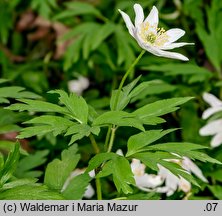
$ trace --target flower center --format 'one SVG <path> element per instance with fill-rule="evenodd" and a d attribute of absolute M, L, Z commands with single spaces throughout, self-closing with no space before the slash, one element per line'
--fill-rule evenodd
<path fill-rule="evenodd" d="M 149 33 L 146 38 L 147 42 L 152 43 L 150 44 L 154 44 L 154 43 L 156 40 L 157 36 L 153 33 Z"/>
<path fill-rule="evenodd" d="M 156 28 L 155 26 L 151 26 L 150 24 L 146 22 L 147 23 L 142 23 L 140 30 L 140 36 L 144 42 L 160 47 L 164 45 L 167 41 L 168 42 L 169 37 L 166 33 L 164 29 L 165 28 Z"/>

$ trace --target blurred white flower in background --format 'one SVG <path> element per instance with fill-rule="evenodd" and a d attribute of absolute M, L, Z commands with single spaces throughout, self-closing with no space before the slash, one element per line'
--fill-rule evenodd
<path fill-rule="evenodd" d="M 220 111 L 222 111 L 222 101 L 220 100 L 212 94 L 208 93 L 204 93 L 203 96 L 204 101 L 208 103 L 211 107 L 207 109 L 203 112 L 202 117 L 204 119 L 206 119 L 216 113 Z"/>
<path fill-rule="evenodd" d="M 211 122 L 210 122 L 200 129 L 199 134 L 200 132 L 200 135 L 204 136 L 208 136 L 213 135 L 213 137 L 210 143 L 212 148 L 220 146 L 222 143 L 222 119 L 217 119 L 219 120 L 215 120 Z"/>
<path fill-rule="evenodd" d="M 68 81 L 68 88 L 70 92 L 73 92 L 77 94 L 78 95 L 82 95 L 83 91 L 87 89 L 89 86 L 89 82 L 88 78 L 81 76 L 79 76 L 77 80 L 72 80 Z"/>
<path fill-rule="evenodd" d="M 158 166 L 159 170 L 157 174 L 149 174 L 145 172 L 146 166 L 145 164 L 141 163 L 141 161 L 137 159 L 132 159 L 131 166 L 132 173 L 133 173 L 136 185 L 140 190 L 148 192 L 153 191 L 160 193 L 166 193 L 167 196 L 171 196 L 172 194 L 178 190 L 181 190 L 186 193 L 190 192 L 192 186 L 190 182 L 189 182 L 181 176 L 179 177 L 176 176 L 167 169 L 161 165 L 159 163 Z M 181 159 L 166 159 L 166 161 L 179 164 L 188 174 L 193 174 L 204 182 L 208 183 L 208 181 L 204 176 L 202 172 L 199 168 L 193 161 L 186 157 L 182 157 Z M 124 156 L 122 150 L 118 149 L 116 153 L 121 156 Z"/>
<path fill-rule="evenodd" d="M 84 167 L 83 169 L 81 169 L 78 168 L 74 170 L 70 175 L 65 182 L 61 191 L 64 191 L 67 187 L 72 179 L 77 176 L 84 173 L 85 171 Z M 90 183 L 87 187 L 85 192 L 83 196 L 88 199 L 92 198 L 95 193 L 95 191 Z M 92 171 L 91 171 L 88 173 L 91 178 L 94 178 L 95 177 L 95 173 L 93 169 Z"/>
<path fill-rule="evenodd" d="M 187 61 L 189 59 L 183 55 L 179 53 L 166 51 L 164 50 L 172 50 L 170 49 L 181 47 L 185 45 L 194 44 L 192 43 L 181 42 L 179 43 L 173 43 L 180 38 L 185 34 L 184 30 L 178 28 L 174 28 L 166 31 L 162 28 L 158 28 L 158 23 L 159 21 L 157 8 L 154 6 L 149 14 L 144 21 L 144 14 L 143 9 L 140 4 L 134 4 L 135 18 L 135 26 L 131 21 L 129 16 L 123 11 L 119 10 L 124 20 L 129 32 L 131 36 L 135 38 L 140 47 L 157 56 L 159 56 L 176 59 Z"/>
<path fill-rule="evenodd" d="M 211 147 L 217 147 L 222 144 L 222 119 L 219 119 L 211 121 L 204 126 L 199 130 L 200 135 L 204 136 L 208 136 L 212 135 L 213 137 L 210 143 L 211 145 Z M 222 111 L 222 101 L 220 100 L 212 94 L 208 93 L 204 93 L 203 95 L 203 99 L 211 106 L 203 112 L 202 117 L 204 119 L 206 119 L 211 116 L 220 111 Z"/>
<path fill-rule="evenodd" d="M 171 196 L 177 189 L 181 190 L 186 193 L 188 193 L 191 189 L 191 185 L 187 180 L 182 177 L 178 177 L 173 174 L 167 169 L 160 165 L 158 165 L 159 169 L 158 175 L 165 181 L 165 186 L 161 187 L 158 187 L 156 190 L 156 192 L 162 193 L 166 193 L 167 196 Z"/>
<path fill-rule="evenodd" d="M 193 174 L 204 182 L 207 183 L 208 181 L 205 177 L 200 169 L 192 160 L 187 157 L 183 157 L 181 162 L 182 167 L 190 173 L 194 173 Z"/>
<path fill-rule="evenodd" d="M 141 161 L 137 159 L 133 159 L 131 164 L 131 168 L 134 175 L 135 183 L 136 181 L 136 186 L 140 189 L 146 191 L 150 191 L 150 189 L 152 189 L 162 184 L 163 183 L 163 179 L 159 175 L 149 174 L 145 173 L 146 166 L 140 162 Z"/>
<path fill-rule="evenodd" d="M 132 159 L 131 166 L 132 173 L 134 174 L 134 178 L 136 183 L 136 186 L 140 189 L 147 192 L 163 183 L 163 181 L 160 176 L 155 175 L 153 174 L 149 174 L 145 173 L 146 166 L 137 159 Z M 122 150 L 120 149 L 119 148 L 116 152 L 118 155 L 123 156 L 124 156 Z"/>
<path fill-rule="evenodd" d="M 156 191 L 157 192 L 162 193 L 166 193 L 167 196 L 171 196 L 177 189 L 187 193 L 191 190 L 191 183 L 182 177 L 178 177 L 173 174 L 167 169 L 160 165 L 158 165 L 159 169 L 158 175 L 161 176 L 162 179 L 165 180 L 165 186 L 157 188 Z M 206 178 L 204 177 L 202 172 L 197 165 L 188 158 L 186 157 L 184 157 L 180 160 L 167 160 L 176 163 L 180 165 L 190 174 L 192 173 L 195 175 L 204 182 L 208 182 Z"/>

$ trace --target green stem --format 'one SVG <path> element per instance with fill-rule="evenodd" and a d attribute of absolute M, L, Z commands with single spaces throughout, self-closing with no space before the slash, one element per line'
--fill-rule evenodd
<path fill-rule="evenodd" d="M 110 139 L 111 129 L 112 128 L 111 125 L 108 127 L 107 135 L 106 133 L 105 145 L 105 149 L 109 148 L 108 147 L 109 139 Z"/>
<path fill-rule="evenodd" d="M 141 58 L 146 51 L 144 50 L 142 50 L 140 54 L 130 66 L 129 69 L 128 69 L 123 77 L 119 86 L 116 98 L 114 105 L 114 110 L 116 110 L 119 99 L 120 93 L 125 81 L 132 70 Z"/>
<path fill-rule="evenodd" d="M 141 58 L 146 51 L 144 50 L 142 50 L 138 57 L 135 60 L 130 66 L 123 77 L 119 86 L 115 100 L 114 105 L 114 110 L 116 110 L 120 95 L 120 93 L 125 82 L 130 73 L 135 66 Z M 114 125 L 111 126 L 113 127 L 109 127 L 108 130 L 106 138 L 105 147 L 107 146 L 108 140 L 110 137 L 110 141 L 108 147 L 107 152 L 111 152 L 112 149 L 115 136 L 116 126 Z M 111 132 L 111 136 L 110 134 Z"/>
<path fill-rule="evenodd" d="M 92 146 L 96 155 L 97 154 L 101 151 L 100 150 L 97 144 L 93 135 L 91 133 L 89 136 Z"/>
<path fill-rule="evenodd" d="M 107 152 L 111 152 L 113 146 L 115 135 L 116 128 L 113 126 L 111 129 L 111 133 L 110 140 Z"/>
<path fill-rule="evenodd" d="M 101 185 L 100 178 L 97 178 L 95 179 L 96 183 L 97 199 L 100 200 L 102 200 L 102 196 Z M 95 154 L 97 154 L 101 151 L 100 150 L 93 135 L 91 134 L 90 133 L 89 137 L 94 150 Z"/>
<path fill-rule="evenodd" d="M 96 178 L 96 184 L 97 198 L 98 200 L 102 200 L 102 196 L 101 185 L 100 178 Z"/>

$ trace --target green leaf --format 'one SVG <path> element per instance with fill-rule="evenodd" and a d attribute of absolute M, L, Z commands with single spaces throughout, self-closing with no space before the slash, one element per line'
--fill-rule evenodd
<path fill-rule="evenodd" d="M 9 107 L 6 108 L 12 110 L 24 111 L 26 110 L 30 112 L 56 112 L 60 113 L 65 114 L 69 111 L 63 107 L 61 107 L 59 106 L 48 102 L 35 100 L 27 99 L 20 99 L 18 100 L 24 103 L 17 103 L 9 106 Z"/>
<path fill-rule="evenodd" d="M 21 159 L 18 164 L 15 174 L 16 177 L 21 178 L 31 178 L 29 177 L 35 178 L 40 177 L 40 175 L 44 172 L 40 171 L 33 171 L 32 169 L 44 164 L 47 160 L 47 156 L 49 152 L 48 150 L 44 150 L 40 151 L 37 151 L 33 154 L 29 154 L 29 155 Z"/>
<path fill-rule="evenodd" d="M 132 156 L 141 160 L 148 166 L 152 169 L 156 170 L 157 172 L 157 164 L 163 164 L 162 160 L 169 159 L 174 159 L 172 158 L 176 155 L 172 155 L 172 153 L 182 156 L 186 156 L 192 159 L 196 159 L 204 162 L 208 162 L 213 163 L 220 164 L 222 163 L 215 159 L 210 157 L 204 153 L 197 151 L 203 149 L 207 148 L 207 147 L 200 145 L 189 143 L 163 143 L 165 144 L 161 144 L 149 145 L 149 146 L 142 149 L 140 150 L 145 152 L 147 153 L 137 153 Z M 164 155 L 167 153 L 168 151 L 168 155 Z M 159 151 L 163 151 L 164 152 L 159 152 Z M 151 152 L 155 151 L 155 153 Z"/>
<path fill-rule="evenodd" d="M 87 172 L 99 167 L 102 163 L 106 163 L 105 164 L 102 168 L 102 170 L 98 173 L 96 177 L 99 178 L 107 176 L 112 174 L 114 183 L 119 193 L 121 191 L 126 194 L 134 192 L 133 191 L 129 184 L 135 184 L 134 178 L 131 169 L 130 165 L 127 159 L 114 153 L 110 152 L 111 153 L 100 153 L 95 156 L 90 160 L 89 165 L 86 171 Z"/>
<path fill-rule="evenodd" d="M 17 125 L 13 124 L 7 124 L 9 125 L 0 126 L 0 134 L 3 134 L 11 132 L 19 132 L 21 128 Z"/>
<path fill-rule="evenodd" d="M 133 174 L 129 163 L 127 159 L 121 156 L 119 156 L 117 155 L 116 157 L 105 163 L 105 164 L 103 167 L 101 172 L 99 172 L 97 176 L 98 178 L 107 176 L 111 174 L 112 174 L 114 183 L 116 187 L 118 192 L 124 191 L 122 192 L 126 194 L 134 192 L 133 191 L 132 188 L 129 186 L 130 184 L 135 185 L 135 182 Z"/>
<path fill-rule="evenodd" d="M 9 81 L 6 79 L 0 78 L 0 84 L 7 82 Z"/>
<path fill-rule="evenodd" d="M 90 181 L 91 181 L 91 177 L 86 173 L 82 174 L 81 174 L 75 177 L 71 180 L 66 188 L 62 193 L 62 194 L 66 199 L 71 200 L 78 200 L 82 199 L 83 196 Z"/>
<path fill-rule="evenodd" d="M 178 152 L 182 151 L 186 152 L 187 151 L 192 151 L 196 150 L 207 149 L 208 147 L 201 145 L 185 142 L 168 142 L 170 143 L 157 144 L 149 146 L 148 148 L 151 148 L 152 150 L 156 149 L 154 150 L 169 151 L 174 151 L 172 152 L 178 151 Z"/>
<path fill-rule="evenodd" d="M 113 90 L 110 102 L 110 107 L 112 111 L 120 111 L 124 109 L 130 101 L 131 99 L 130 93 L 138 82 L 141 77 L 142 76 L 137 77 L 137 78 L 127 85 L 123 87 L 119 95 L 119 98 L 116 109 L 114 106 L 115 106 L 115 102 L 117 98 L 116 99 L 118 91 L 119 90 Z"/>
<path fill-rule="evenodd" d="M 155 192 L 151 192 L 149 193 L 141 193 L 130 195 L 126 197 L 126 200 L 160 200 L 160 194 L 158 194 Z"/>
<path fill-rule="evenodd" d="M 110 153 L 100 153 L 94 156 L 89 162 L 89 164 L 86 170 L 87 173 L 94 169 L 99 167 L 99 165 L 100 165 L 104 162 L 112 159 L 116 157 L 118 155 L 112 152 L 108 152 Z"/>
<path fill-rule="evenodd" d="M 15 170 L 17 166 L 20 154 L 19 153 L 19 143 L 16 143 L 14 146 L 14 147 L 13 151 L 10 152 L 1 170 L 0 171 L 0 185 L 2 185 L 6 182 L 7 182 L 10 177 L 11 177 Z"/>
<path fill-rule="evenodd" d="M 0 1 L 0 12 L 1 16 L 0 25 L 0 41 L 4 44 L 6 44 L 8 40 L 10 32 L 10 31 L 13 27 L 13 12 L 10 8 L 8 4 L 8 2 Z"/>
<path fill-rule="evenodd" d="M 10 87 L 1 87 L 0 90 L 0 98 L 2 101 L 3 102 L 7 103 L 6 98 L 14 98 L 18 99 L 19 98 L 39 98 L 41 97 L 33 93 L 24 91 L 24 89 L 25 88 L 16 86 L 12 86 Z"/>
<path fill-rule="evenodd" d="M 142 119 L 149 117 L 165 115 L 165 114 L 173 112 L 177 110 L 179 105 L 183 104 L 192 99 L 192 97 L 183 97 L 179 98 L 175 98 L 160 100 L 153 103 L 148 104 L 138 109 L 132 113 L 138 116 Z"/>
<path fill-rule="evenodd" d="M 207 147 L 201 145 L 190 143 L 180 142 L 182 143 L 170 142 L 172 143 L 157 144 L 147 147 L 143 150 L 153 151 L 154 150 L 171 152 L 174 153 L 178 154 L 182 156 L 186 156 L 192 159 L 197 159 L 204 162 L 209 162 L 218 164 L 222 164 L 219 161 L 210 157 L 204 153 L 196 151 L 197 150 L 206 149 Z"/>
<path fill-rule="evenodd" d="M 65 136 L 70 135 L 72 135 L 71 140 L 69 144 L 69 145 L 73 143 L 77 140 L 81 139 L 86 136 L 88 136 L 92 133 L 96 135 L 98 135 L 100 131 L 100 128 L 95 126 L 96 127 L 91 127 L 88 125 L 84 124 L 80 124 L 76 123 L 77 124 L 72 125 L 67 131 L 65 135 Z"/>
<path fill-rule="evenodd" d="M 65 4 L 67 8 L 67 9 L 55 16 L 54 19 L 59 20 L 64 19 L 70 17 L 74 18 L 72 17 L 79 15 L 91 14 L 99 17 L 102 16 L 102 15 L 99 10 L 98 10 L 90 4 L 82 2 L 66 2 Z"/>
<path fill-rule="evenodd" d="M 175 163 L 166 161 L 166 159 L 180 159 L 175 155 L 170 154 L 172 153 L 162 152 L 153 152 L 155 153 L 149 152 L 145 152 L 147 153 L 138 153 L 134 155 L 134 157 L 140 160 L 147 166 L 156 171 L 160 170 L 159 169 L 157 165 L 159 164 L 161 165 L 170 171 L 170 172 L 178 177 L 181 176 L 188 180 L 190 182 L 198 186 L 199 186 L 198 184 L 192 176 L 185 170 L 182 167 Z"/>
<path fill-rule="evenodd" d="M 206 7 L 206 11 L 202 14 L 202 23 L 197 23 L 196 26 L 196 31 L 204 47 L 207 56 L 217 71 L 220 71 L 221 69 L 222 53 L 220 47 L 221 47 L 222 31 L 222 24 L 217 22 L 219 16 L 220 18 L 221 16 L 221 11 L 222 7 L 221 2 L 217 0 L 212 0 L 211 3 L 210 7 Z"/>
<path fill-rule="evenodd" d="M 4 166 L 4 157 L 2 153 L 1 152 L 0 150 L 0 170 L 2 170 Z"/>
<path fill-rule="evenodd" d="M 0 194 L 0 200 L 63 200 L 64 198 L 63 196 L 56 192 L 48 189 L 48 188 L 44 186 L 40 186 L 36 185 L 37 186 L 29 185 L 23 185 L 21 186 L 15 187 L 11 189 L 3 191 Z"/>
<path fill-rule="evenodd" d="M 174 91 L 176 88 L 176 86 L 168 84 L 161 80 L 151 80 L 153 81 L 148 81 L 140 83 L 139 85 L 134 88 L 130 94 L 131 100 L 131 102 L 134 102 L 138 100 L 141 100 L 147 97 L 147 95 L 149 95 L 162 94 L 162 93 Z"/>
<path fill-rule="evenodd" d="M 69 95 L 65 92 L 61 90 L 52 90 L 54 91 L 50 91 L 50 93 L 56 93 L 60 95 L 59 99 L 62 104 L 64 104 L 69 111 L 73 116 L 79 123 L 83 123 L 87 124 L 88 118 L 88 106 L 85 100 L 80 96 L 75 95 L 77 94 L 72 93 L 68 96 Z"/>
<path fill-rule="evenodd" d="M 168 64 L 153 65 L 144 67 L 143 69 L 148 70 L 159 72 L 163 72 L 166 76 L 175 76 L 180 75 L 187 76 L 191 76 L 191 80 L 196 76 L 198 75 L 199 77 L 199 82 L 202 81 L 203 81 L 212 77 L 212 73 L 210 71 L 203 67 L 198 67 L 200 66 L 190 63 L 185 64 L 179 63 L 166 63 Z M 197 79 L 196 81 L 198 81 Z"/>
<path fill-rule="evenodd" d="M 144 131 L 144 126 L 143 128 L 142 122 L 136 115 L 122 111 L 109 111 L 104 113 L 95 119 L 93 123 L 94 126 L 106 126 L 112 124 L 119 126 L 128 126 L 137 128 L 140 130 Z"/>
<path fill-rule="evenodd" d="M 80 57 L 81 50 L 83 42 L 83 36 L 81 36 L 77 38 L 76 39 L 73 43 L 72 42 L 66 50 L 64 57 L 65 58 L 64 62 L 64 66 L 63 66 L 65 71 L 67 71 L 73 64 L 77 62 Z"/>
<path fill-rule="evenodd" d="M 131 45 L 132 41 L 132 39 L 128 33 L 121 28 L 123 27 L 117 26 L 115 30 L 115 34 L 117 45 L 118 50 L 117 51 L 118 58 L 117 60 L 117 64 L 120 65 L 123 63 L 125 63 L 125 67 L 128 68 L 132 63 L 135 59 L 134 51 L 133 50 Z"/>
<path fill-rule="evenodd" d="M 33 185 L 33 186 L 37 184 L 35 184 L 37 181 L 37 179 L 33 178 L 24 178 L 20 179 L 16 179 L 7 183 L 6 182 L 0 190 L 1 191 L 2 191 L 14 188 L 19 186 L 28 185 Z"/>
<path fill-rule="evenodd" d="M 92 32 L 88 30 L 90 29 L 91 30 L 92 28 L 96 26 L 100 26 L 100 25 L 94 22 L 84 22 L 84 23 L 79 25 L 72 29 L 68 32 L 62 37 L 61 41 L 64 41 L 69 40 L 75 38 L 83 38 L 88 34 Z M 75 43 L 76 39 L 74 42 Z"/>
<path fill-rule="evenodd" d="M 143 117 L 141 120 L 144 125 L 155 125 L 160 124 L 166 122 L 164 119 L 159 117 L 153 116 L 149 117 L 151 116 L 145 116 L 147 117 Z"/>
<path fill-rule="evenodd" d="M 80 158 L 80 156 L 81 155 L 77 154 L 77 145 L 72 145 L 72 146 L 62 152 L 61 156 L 61 160 L 57 159 L 55 159 L 47 165 L 46 171 L 45 174 L 44 183 L 50 188 L 54 190 L 61 190 L 63 186 L 63 185 L 70 174 L 73 171 L 77 164 Z"/>
<path fill-rule="evenodd" d="M 38 136 L 47 134 L 48 133 L 53 133 L 54 136 L 58 136 L 57 135 L 65 132 L 68 128 L 74 124 L 73 122 L 65 118 L 57 116 L 43 115 L 44 116 L 36 117 L 24 123 L 29 124 L 38 124 L 38 126 L 23 128 L 20 133 L 21 134 L 16 137 L 21 139 L 23 138 L 27 138 L 33 136 L 38 135 Z"/>
<path fill-rule="evenodd" d="M 92 50 L 93 50 L 97 49 L 103 41 L 107 38 L 113 33 L 115 29 L 115 25 L 113 23 L 109 22 L 106 23 L 100 28 L 99 29 L 97 32 L 94 32 L 94 36 L 95 37 L 91 38 L 92 42 L 92 48 L 91 46 Z"/>
<path fill-rule="evenodd" d="M 57 7 L 57 5 L 56 0 L 47 0 L 41 1 L 43 0 L 32 0 L 31 3 L 31 7 L 35 10 L 37 10 L 39 14 L 43 17 L 48 18 L 50 18 L 51 12 L 52 14 L 52 9 Z"/>
<path fill-rule="evenodd" d="M 101 25 L 99 25 L 96 23 L 92 23 L 87 30 L 87 32 L 84 37 L 84 40 L 82 48 L 83 57 L 86 61 L 88 59 L 91 49 L 92 51 L 93 40 L 95 36 L 95 32 L 97 32 L 101 29 Z"/>
<path fill-rule="evenodd" d="M 195 179 L 190 173 L 185 170 L 179 165 L 173 162 L 170 162 L 163 160 L 159 163 L 167 169 L 173 174 L 178 177 L 182 177 L 191 183 L 199 187 L 200 187 L 196 180 Z"/>
<path fill-rule="evenodd" d="M 211 186 L 209 185 L 207 186 L 213 194 L 217 199 L 222 200 L 222 187 L 219 185 L 215 185 Z"/>
<path fill-rule="evenodd" d="M 18 136 L 15 137 L 19 139 L 27 138 L 37 135 L 39 136 L 37 137 L 40 137 L 49 133 L 56 128 L 51 128 L 53 127 L 46 125 L 42 125 L 44 126 L 35 126 L 31 127 L 23 128 Z"/>
<path fill-rule="evenodd" d="M 9 125 L 14 125 L 14 124 L 25 120 L 23 119 L 26 119 L 27 115 L 23 113 L 16 113 L 10 110 L 5 109 L 1 108 L 0 109 L 0 117 L 1 115 L 0 122 L 0 127 L 2 126 L 3 128 L 8 126 Z"/>
<path fill-rule="evenodd" d="M 15 147 L 16 143 L 12 141 L 6 140 L 0 140 L 0 150 L 9 151 L 13 151 Z M 20 147 L 19 150 L 20 154 L 27 155 L 29 154 L 24 150 L 24 149 Z"/>
<path fill-rule="evenodd" d="M 167 134 L 172 132 L 173 131 L 177 130 L 175 129 L 170 129 L 168 130 L 153 130 L 142 132 L 138 134 L 134 135 L 130 137 L 127 144 L 128 150 L 126 155 L 127 157 L 132 155 L 136 153 L 141 151 L 143 148 L 144 147 L 151 144 L 152 143 L 161 138 Z"/>
<path fill-rule="evenodd" d="M 157 152 L 149 152 L 137 153 L 133 155 L 133 159 L 134 158 L 141 160 L 144 164 L 152 169 L 152 170 L 156 171 L 160 170 L 159 169 L 157 165 L 158 164 L 160 164 L 162 160 L 169 159 L 178 159 L 178 156 L 172 154 L 168 152 L 161 152 L 155 151 Z"/>
<path fill-rule="evenodd" d="M 213 181 L 217 181 L 222 182 L 222 174 L 221 176 L 222 169 L 221 168 L 219 169 L 215 169 L 215 171 L 210 171 L 209 175 L 210 175 L 212 179 L 213 177 Z"/>

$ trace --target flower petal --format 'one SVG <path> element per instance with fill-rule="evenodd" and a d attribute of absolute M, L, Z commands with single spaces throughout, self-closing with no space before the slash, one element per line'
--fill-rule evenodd
<path fill-rule="evenodd" d="M 145 188 L 154 188 L 162 184 L 163 182 L 162 178 L 158 175 L 148 174 L 147 173 L 142 176 L 134 176 L 136 184 L 136 186 L 142 189 Z"/>
<path fill-rule="evenodd" d="M 206 119 L 215 113 L 216 113 L 220 111 L 222 111 L 222 107 L 211 107 L 207 109 L 203 112 L 202 117 L 204 119 Z"/>
<path fill-rule="evenodd" d="M 205 92 L 203 95 L 203 99 L 210 105 L 213 107 L 222 106 L 222 101 L 220 100 L 212 94 Z"/>
<path fill-rule="evenodd" d="M 131 21 L 129 16 L 124 12 L 119 9 L 118 10 L 121 14 L 124 20 L 130 34 L 134 37 L 134 28 L 135 28 Z"/>
<path fill-rule="evenodd" d="M 131 165 L 131 169 L 135 177 L 136 176 L 142 176 L 144 175 L 146 166 L 137 159 L 133 159 Z"/>
<path fill-rule="evenodd" d="M 216 120 L 209 123 L 200 129 L 199 132 L 200 135 L 205 136 L 213 135 L 218 133 L 222 133 L 222 120 L 220 119 L 218 120 Z"/>
<path fill-rule="evenodd" d="M 219 133 L 215 135 L 211 141 L 210 145 L 211 143 L 211 147 L 215 148 L 216 147 L 220 146 L 222 143 L 222 133 Z"/>
<path fill-rule="evenodd" d="M 153 7 L 149 14 L 145 20 L 144 22 L 148 22 L 151 27 L 156 30 L 158 25 L 159 20 L 158 15 L 158 11 L 156 7 L 154 5 Z"/>
<path fill-rule="evenodd" d="M 143 22 L 144 20 L 144 16 L 143 9 L 140 4 L 134 4 L 135 18 L 135 27 L 139 27 Z"/>
<path fill-rule="evenodd" d="M 95 191 L 91 184 L 89 184 L 86 189 L 85 194 L 84 192 L 84 197 L 88 199 L 92 198 L 95 193 Z"/>
<path fill-rule="evenodd" d="M 177 28 L 172 28 L 174 29 L 171 29 L 165 32 L 165 34 L 169 37 L 168 39 L 168 43 L 167 41 L 166 45 L 174 42 L 180 38 L 185 34 L 185 31 L 181 29 Z"/>
<path fill-rule="evenodd" d="M 191 172 L 197 176 L 198 178 L 202 180 L 202 181 L 207 183 L 208 181 L 204 176 L 201 170 L 200 169 L 193 161 L 186 157 L 183 157 L 182 164 L 183 168 Z"/>
<path fill-rule="evenodd" d="M 124 156 L 123 151 L 120 149 L 119 148 L 116 152 L 116 154 L 121 155 L 119 156 Z"/>
<path fill-rule="evenodd" d="M 167 196 L 171 196 L 175 191 L 170 188 L 166 186 L 162 186 L 164 187 L 158 187 L 155 191 L 155 192 L 160 193 L 166 193 Z"/>
<path fill-rule="evenodd" d="M 164 46 L 160 48 L 163 50 L 169 50 L 180 47 L 187 45 L 194 45 L 194 43 L 190 43 L 183 42 L 179 43 L 173 43 L 162 45 Z"/>
<path fill-rule="evenodd" d="M 143 48 L 153 54 L 157 56 L 165 57 L 169 58 L 182 60 L 184 61 L 188 61 L 189 59 L 185 56 L 179 53 L 174 52 L 170 52 L 158 49 L 159 48 L 148 46 L 149 45 L 145 45 Z"/>
<path fill-rule="evenodd" d="M 182 177 L 180 177 L 180 180 L 178 184 L 179 186 L 179 190 L 180 188 L 183 192 L 187 193 L 191 190 L 191 186 L 190 182 L 189 182 L 185 179 Z"/>
<path fill-rule="evenodd" d="M 136 31 L 135 38 L 137 41 L 137 42 L 140 46 L 141 47 L 151 53 L 157 56 L 165 57 L 169 58 L 182 60 L 184 61 L 188 61 L 189 59 L 183 55 L 179 53 L 174 52 L 170 52 L 162 50 L 156 47 L 152 46 L 147 43 L 146 43 L 142 40 L 137 32 Z"/>

